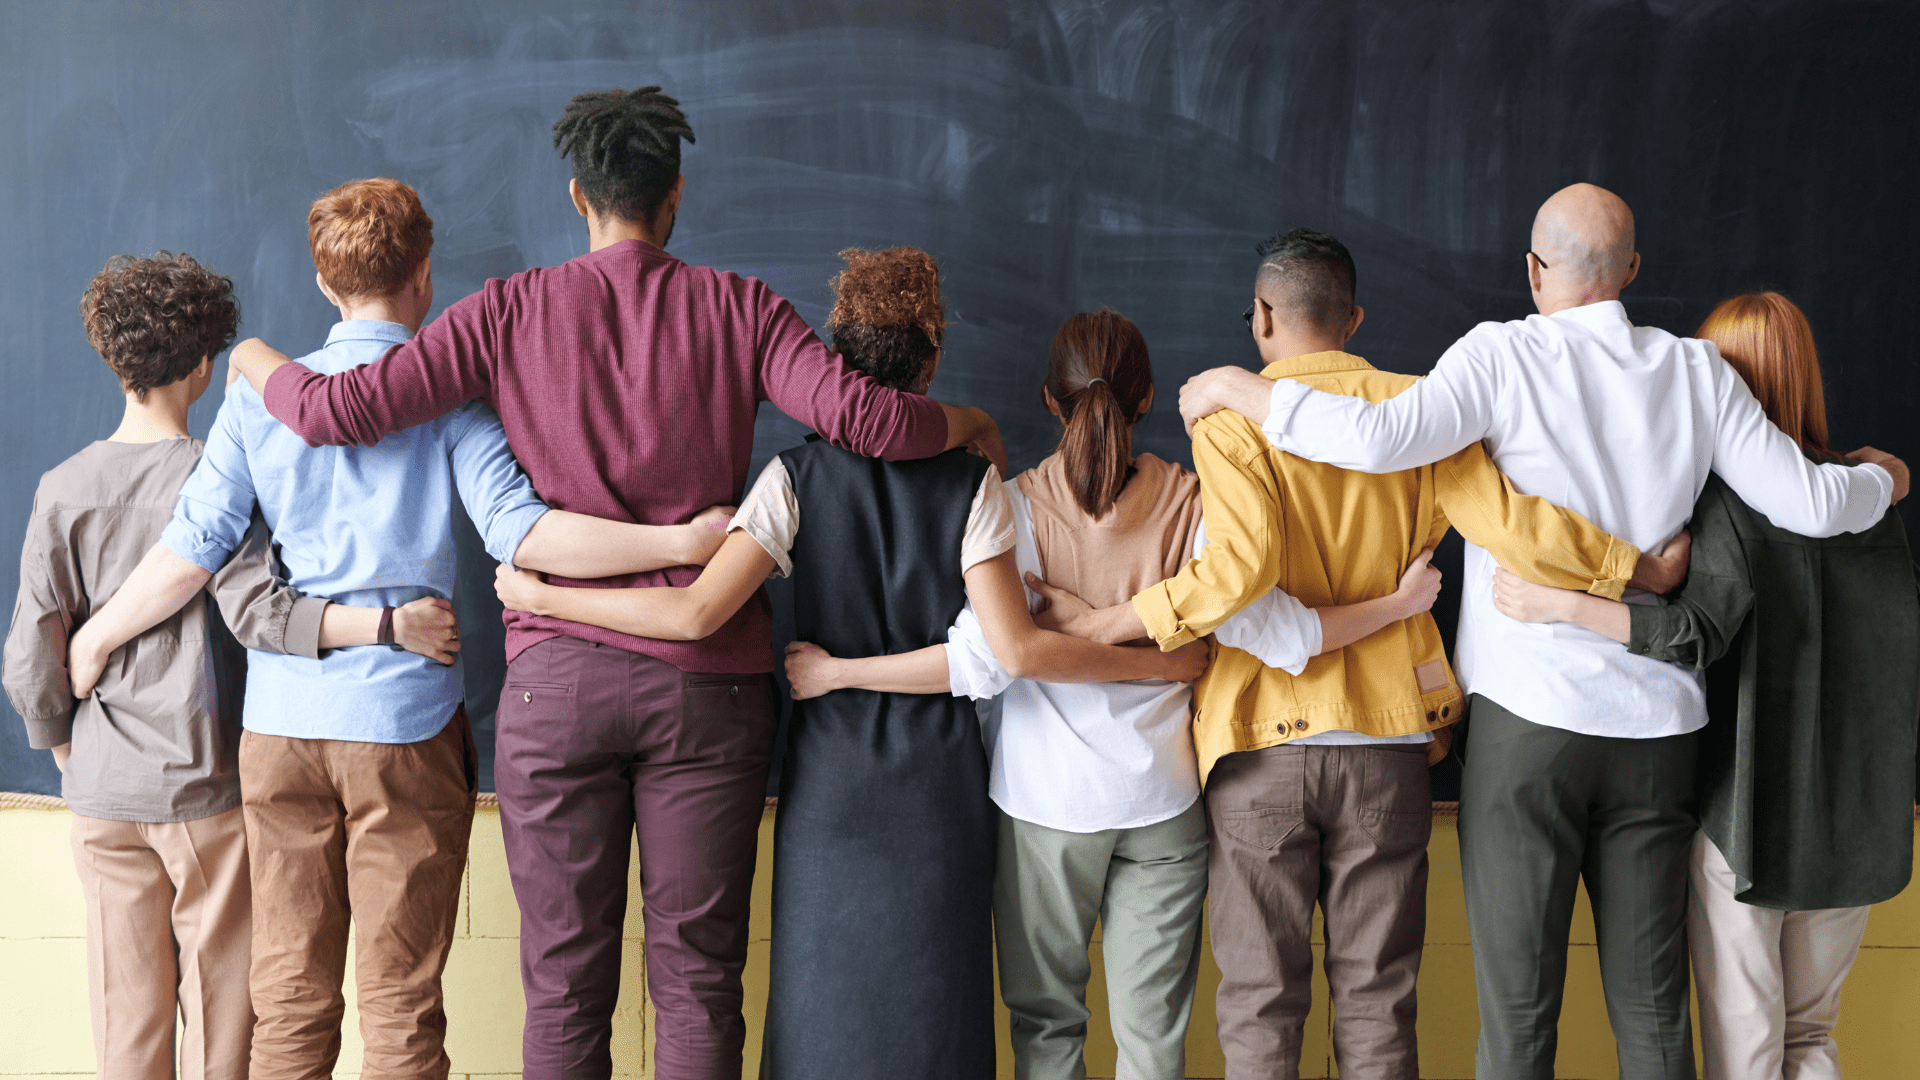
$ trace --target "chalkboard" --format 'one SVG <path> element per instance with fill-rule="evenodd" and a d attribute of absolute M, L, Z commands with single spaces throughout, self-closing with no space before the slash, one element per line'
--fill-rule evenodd
<path fill-rule="evenodd" d="M 671 250 L 683 259 L 760 276 L 820 326 L 841 247 L 914 244 L 941 259 L 952 320 L 936 396 L 989 408 L 1000 420 L 1016 469 L 1036 463 L 1056 438 L 1037 395 L 1051 333 L 1070 312 L 1111 304 L 1142 326 L 1157 365 L 1162 402 L 1138 434 L 1138 448 L 1187 461 L 1172 395 L 1192 371 L 1254 359 L 1242 322 L 1255 241 L 1274 230 L 1306 224 L 1341 236 L 1355 253 L 1366 323 L 1351 348 L 1384 368 L 1419 373 L 1474 322 L 1529 314 L 1521 261 L 1534 208 L 1562 184 L 1587 179 L 1619 191 L 1636 209 L 1645 268 L 1625 299 L 1635 321 L 1687 333 L 1722 296 L 1759 286 L 1782 288 L 1808 310 L 1823 350 L 1835 440 L 1917 457 L 1915 339 L 1920 11 L 1911 3 L 1480 0 L 1469 3 L 1165 0 L 839 0 L 521 3 L 504 0 L 387 0 L 371 3 L 178 0 L 161 4 L 8 4 L 0 16 L 0 327 L 0 451 L 0 555 L 18 551 L 38 475 L 113 427 L 121 405 L 112 376 L 86 346 L 75 304 L 109 255 L 183 249 L 236 279 L 246 333 L 296 352 L 318 346 L 335 316 L 314 287 L 303 222 L 311 198 L 347 179 L 385 174 L 416 185 L 436 222 L 435 281 L 443 305 L 503 275 L 583 254 L 588 237 L 566 198 L 567 165 L 550 150 L 549 126 L 575 92 L 658 83 L 682 100 L 699 140 L 684 156 L 688 190 Z M 468 536 L 459 604 L 466 631 L 470 707 L 486 736 L 503 667 L 488 564 Z M 50 756 L 29 751 L 12 712 L 0 719 L 0 790 L 57 792 Z M 798 425 L 766 408 L 756 431 L 760 459 L 799 440 Z M 214 393 L 191 416 L 203 435 L 218 404 Z"/>

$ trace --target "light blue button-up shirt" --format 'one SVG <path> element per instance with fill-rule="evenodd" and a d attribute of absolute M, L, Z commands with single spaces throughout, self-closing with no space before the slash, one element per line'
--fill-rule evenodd
<path fill-rule="evenodd" d="M 293 585 L 304 593 L 356 606 L 395 607 L 427 595 L 451 599 L 457 575 L 451 511 L 456 491 L 493 557 L 507 563 L 545 510 L 510 451 L 501 422 L 492 408 L 475 401 L 433 421 L 388 436 L 372 447 L 311 447 L 269 415 L 259 395 L 242 379 L 226 393 L 199 463 L 183 487 L 175 514 L 160 539 L 170 550 L 208 571 L 218 569 L 243 539 L 257 501 Z M 245 729 L 270 735 L 383 743 L 416 742 L 438 734 L 463 698 L 461 665 L 444 666 L 416 654 L 374 645 L 324 651 L 319 659 L 250 652 L 244 718 Z M 298 361 L 318 373 L 333 374 L 374 361 L 411 335 L 401 324 L 348 320 L 333 327 L 324 348 Z"/>

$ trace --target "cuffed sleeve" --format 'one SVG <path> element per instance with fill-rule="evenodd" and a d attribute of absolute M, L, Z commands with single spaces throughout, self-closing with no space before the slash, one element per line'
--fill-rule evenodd
<path fill-rule="evenodd" d="M 1524 495 L 1494 466 L 1483 445 L 1477 442 L 1435 465 L 1435 490 L 1440 509 L 1465 538 L 1490 552 L 1497 562 L 1532 582 L 1618 600 L 1635 570 L 1641 553 L 1638 548 L 1598 528 L 1583 516 L 1535 496 Z"/>
<path fill-rule="evenodd" d="M 1216 640 L 1223 645 L 1251 654 L 1264 665 L 1297 676 L 1303 672 L 1308 662 L 1322 651 L 1323 629 L 1318 614 L 1277 586 L 1255 600 L 1215 629 Z M 1205 525 L 1203 520 L 1196 528 L 1192 555 L 1199 559 L 1207 544 Z"/>
<path fill-rule="evenodd" d="M 948 665 L 950 690 L 953 696 L 984 700 L 998 696 L 1011 685 L 1012 679 L 993 653 L 985 638 L 984 631 L 970 603 L 961 610 L 949 632 L 945 650 Z"/>
<path fill-rule="evenodd" d="M 1236 413 L 1223 413 L 1203 418 L 1195 427 L 1193 447 L 1195 470 L 1199 477 L 1208 541 L 1200 557 L 1188 563 L 1179 573 L 1136 594 L 1132 604 L 1147 630 L 1163 650 L 1169 651 L 1208 634 L 1278 583 L 1285 564 L 1284 530 L 1280 521 L 1282 490 L 1254 426 Z"/>
<path fill-rule="evenodd" d="M 746 531 L 776 563 L 774 577 L 786 577 L 792 574 L 791 549 L 796 539 L 800 521 L 800 509 L 790 475 L 781 458 L 776 456 L 768 462 L 729 523 L 729 532 L 738 529 Z"/>
<path fill-rule="evenodd" d="M 239 643 L 248 649 L 318 658 L 319 626 L 327 600 L 303 596 L 275 574 L 268 530 L 264 521 L 256 517 L 243 542 L 226 564 L 215 573 L 207 587 L 220 608 L 223 619 Z"/>
<path fill-rule="evenodd" d="M 760 384 L 767 399 L 794 419 L 810 427 L 829 443 L 865 456 L 901 461 L 931 457 L 945 450 L 948 434 L 945 411 L 931 398 L 885 387 L 831 353 L 789 303 L 758 281 L 746 283 L 756 293 L 752 301 L 763 313 L 758 327 Z"/>
<path fill-rule="evenodd" d="M 1725 489 L 1711 483 L 1696 510 L 1691 527 L 1693 538 L 1688 576 L 1680 592 L 1662 606 L 1630 604 L 1631 629 L 1628 650 L 1633 653 L 1702 671 L 1729 651 L 1755 602 L 1749 567 L 1724 499 Z"/>
<path fill-rule="evenodd" d="M 56 566 L 50 528 L 37 499 L 21 554 L 20 586 L 0 666 L 0 677 L 11 705 L 24 719 L 30 747 L 45 750 L 70 741 L 76 700 L 72 697 L 66 660 L 68 641 L 85 600 L 70 566 Z"/>
<path fill-rule="evenodd" d="M 492 558 L 509 565 L 534 524 L 548 511 L 514 457 L 498 415 L 488 406 L 476 402 L 467 406 L 468 414 L 454 435 L 450 459 L 460 498 Z"/>
<path fill-rule="evenodd" d="M 979 563 L 995 557 L 1016 547 L 1012 508 L 996 466 L 989 465 L 972 502 L 962 540 L 961 569 L 963 573 Z"/>

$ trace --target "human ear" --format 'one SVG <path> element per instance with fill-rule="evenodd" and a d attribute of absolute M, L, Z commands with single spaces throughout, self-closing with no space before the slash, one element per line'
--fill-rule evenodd
<path fill-rule="evenodd" d="M 1364 320 L 1364 309 L 1356 303 L 1354 307 L 1350 322 L 1347 327 L 1343 339 L 1343 344 L 1355 334 Z"/>
<path fill-rule="evenodd" d="M 317 286 L 329 303 L 337 307 L 343 306 L 340 298 L 329 288 L 320 272 L 316 271 L 315 280 Z"/>
<path fill-rule="evenodd" d="M 1049 413 L 1057 417 L 1061 417 L 1061 407 L 1048 388 L 1043 385 L 1042 390 L 1043 403 Z"/>
<path fill-rule="evenodd" d="M 1530 252 L 1522 258 L 1526 263 L 1530 290 L 1536 294 L 1542 291 L 1542 284 L 1541 267 L 1536 256 Z"/>
<path fill-rule="evenodd" d="M 1622 290 L 1636 278 L 1641 265 L 1641 255 L 1636 251 L 1631 258 L 1626 275 L 1620 286 Z"/>
<path fill-rule="evenodd" d="M 1154 398 L 1155 389 L 1151 387 L 1131 420 L 1136 423 L 1143 419 L 1150 411 Z"/>
<path fill-rule="evenodd" d="M 570 198 L 579 216 L 586 218 L 591 222 L 590 207 L 577 178 L 570 178 L 568 182 Z"/>

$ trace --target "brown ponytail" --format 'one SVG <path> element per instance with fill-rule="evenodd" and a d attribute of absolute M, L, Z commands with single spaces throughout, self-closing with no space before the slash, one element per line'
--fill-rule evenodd
<path fill-rule="evenodd" d="M 1062 325 L 1053 342 L 1045 388 L 1058 404 L 1065 426 L 1059 449 L 1077 504 L 1096 520 L 1109 512 L 1126 484 L 1132 460 L 1131 430 L 1154 387 L 1145 339 L 1135 325 L 1120 313 L 1104 308 L 1100 312 L 1074 314 Z"/>

